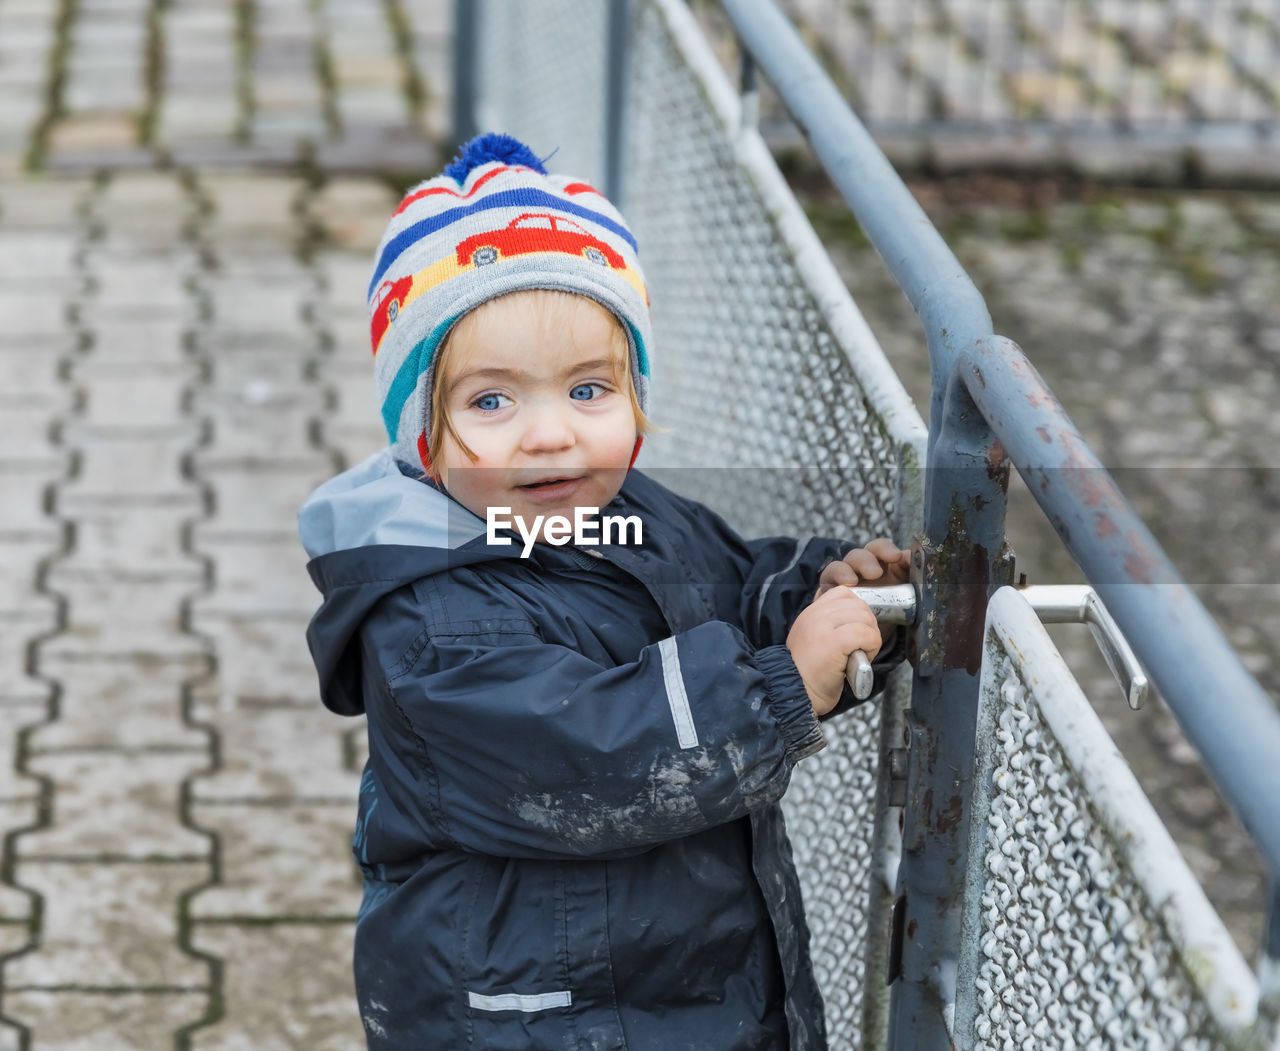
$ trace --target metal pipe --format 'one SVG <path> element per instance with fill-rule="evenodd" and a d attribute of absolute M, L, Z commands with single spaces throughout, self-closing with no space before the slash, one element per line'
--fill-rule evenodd
<path fill-rule="evenodd" d="M 961 357 L 957 372 L 1053 527 L 1084 572 L 1157 685 L 1212 777 L 1257 843 L 1272 872 L 1280 872 L 1280 712 L 1246 668 L 1018 346 L 997 335 L 981 341 Z"/>
<path fill-rule="evenodd" d="M 454 0 L 453 10 L 454 30 L 452 129 L 455 146 L 461 146 L 478 133 L 475 114 L 477 78 L 479 11 L 480 0 Z"/>
<path fill-rule="evenodd" d="M 606 85 L 605 108 L 605 193 L 615 205 L 622 207 L 624 203 L 624 179 L 625 167 L 623 155 L 625 139 L 626 91 L 628 71 L 630 10 L 628 0 L 611 0 L 608 12 L 605 79 Z"/>

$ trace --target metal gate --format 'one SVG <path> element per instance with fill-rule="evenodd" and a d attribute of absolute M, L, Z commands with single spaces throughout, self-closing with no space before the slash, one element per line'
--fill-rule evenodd
<path fill-rule="evenodd" d="M 656 337 L 654 400 L 676 429 L 651 441 L 640 466 L 721 511 L 743 533 L 913 537 L 914 677 L 905 670 L 883 704 L 827 724 L 832 747 L 798 769 L 786 801 L 834 1048 L 1263 1046 L 1273 1013 L 1280 932 L 1273 928 L 1260 978 L 1248 969 L 1147 818 L 1120 819 L 1136 788 L 1112 767 L 1070 765 L 1081 748 L 1056 714 L 1046 716 L 1041 694 L 1069 695 L 1075 684 L 1051 648 L 1024 643 L 1030 630 L 999 610 L 1027 599 L 999 594 L 984 637 L 988 597 L 1009 580 L 1013 563 L 1003 542 L 1008 469 L 1017 467 L 1165 696 L 1275 872 L 1280 870 L 1280 720 L 1015 345 L 995 335 L 985 305 L 966 273 L 770 0 L 721 0 L 744 54 L 740 86 L 735 88 L 682 0 L 458 0 L 457 112 L 459 138 L 477 130 L 505 130 L 556 156 L 554 167 L 603 183 L 636 230 L 650 282 Z M 919 315 L 934 365 L 928 433 L 774 164 L 753 123 L 756 68 L 772 82 Z M 1045 790 L 1000 767 L 1044 772 Z M 1231 720 L 1254 728 L 1244 741 L 1221 730 Z M 1210 717 L 1201 702 L 1210 681 L 1218 704 Z"/>
<path fill-rule="evenodd" d="M 1258 983 L 1043 627 L 1030 595 L 1004 587 L 993 595 L 988 610 L 977 732 L 978 763 L 968 857 L 967 889 L 957 988 L 955 1034 L 957 1047 L 1080 1047 L 1204 1049 L 1258 1045 Z"/>

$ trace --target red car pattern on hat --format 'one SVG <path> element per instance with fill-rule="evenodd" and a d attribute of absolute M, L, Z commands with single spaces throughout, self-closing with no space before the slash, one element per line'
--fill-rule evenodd
<path fill-rule="evenodd" d="M 376 353 L 386 329 L 396 318 L 413 283 L 413 274 L 394 281 L 388 280 L 383 282 L 377 290 L 370 329 L 373 352 Z"/>
<path fill-rule="evenodd" d="M 592 261 L 616 270 L 623 270 L 627 267 L 621 255 L 604 242 L 594 237 L 581 225 L 562 216 L 545 213 L 526 213 L 511 221 L 505 229 L 473 235 L 457 245 L 457 261 L 460 266 L 472 263 L 477 266 L 490 264 L 501 257 L 540 252 L 554 251 L 583 256 Z"/>

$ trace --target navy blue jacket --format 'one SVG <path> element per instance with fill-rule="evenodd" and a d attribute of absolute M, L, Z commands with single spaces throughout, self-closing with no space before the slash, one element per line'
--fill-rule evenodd
<path fill-rule="evenodd" d="M 514 546 L 488 545 L 484 523 L 441 491 L 401 472 L 387 449 L 320 487 L 299 514 L 311 575 L 325 597 L 307 632 L 326 706 L 341 714 L 367 714 L 370 756 L 363 775 L 353 849 L 366 881 L 354 947 L 357 995 L 370 1049 L 749 1049 L 806 1051 L 826 1047 L 822 1002 L 811 971 L 800 892 L 779 804 L 794 765 L 826 744 L 784 637 L 813 594 L 821 568 L 854 545 L 836 540 L 772 538 L 745 543 L 714 513 L 633 470 L 605 513 L 641 516 L 645 542 L 587 549 L 538 544 L 526 560 Z"/>

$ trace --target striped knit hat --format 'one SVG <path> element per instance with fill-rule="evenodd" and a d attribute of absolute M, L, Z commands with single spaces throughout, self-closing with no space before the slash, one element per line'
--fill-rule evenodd
<path fill-rule="evenodd" d="M 429 466 L 427 443 L 437 351 L 448 332 L 463 315 L 487 300 L 520 289 L 556 289 L 582 294 L 600 303 L 620 319 L 628 336 L 632 378 L 641 410 L 647 411 L 649 369 L 647 355 L 651 331 L 646 286 L 638 265 L 636 241 L 619 213 L 601 193 L 583 181 L 548 173 L 528 147 L 507 135 L 488 134 L 471 140 L 443 173 L 412 188 L 396 210 L 378 248 L 368 295 L 377 402 L 397 458 Z"/>

